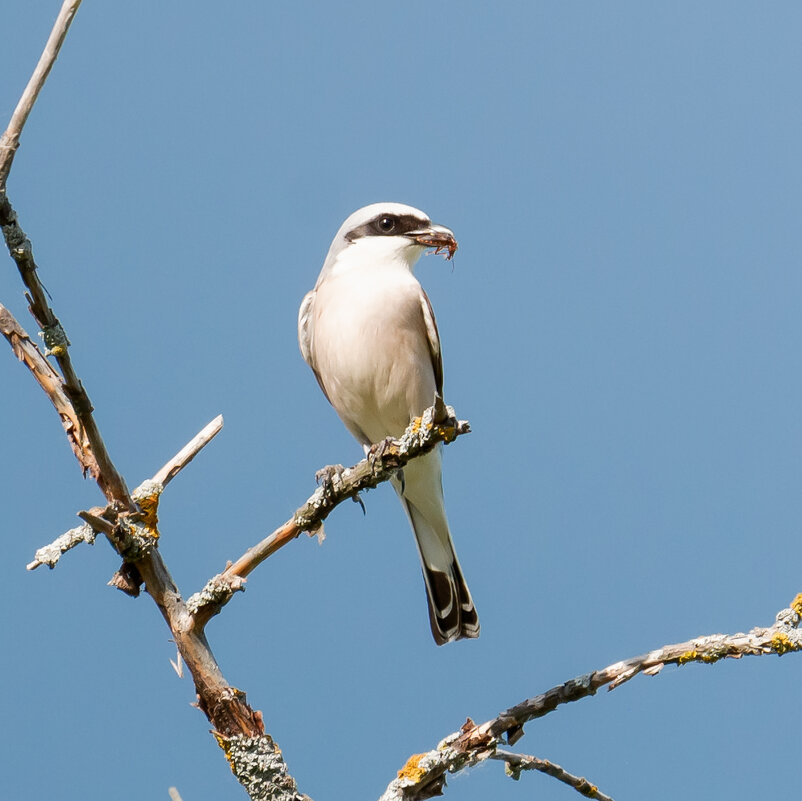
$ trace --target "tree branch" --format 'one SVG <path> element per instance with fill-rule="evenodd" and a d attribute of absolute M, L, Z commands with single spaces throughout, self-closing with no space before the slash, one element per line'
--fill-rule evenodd
<path fill-rule="evenodd" d="M 356 499 L 360 491 L 373 488 L 390 479 L 412 459 L 431 450 L 440 443 L 450 443 L 459 436 L 470 432 L 469 422 L 457 420 L 452 407 L 440 407 L 436 404 L 424 411 L 421 416 L 412 420 L 400 439 L 388 438 L 372 447 L 369 455 L 351 468 L 335 471 L 292 517 L 271 535 L 250 549 L 225 571 L 223 575 L 245 577 L 265 559 L 289 541 L 303 532 L 315 532 L 335 507 L 348 498 Z"/>
<path fill-rule="evenodd" d="M 151 481 L 165 488 L 175 476 L 192 461 L 195 457 L 223 428 L 223 415 L 218 415 L 158 471 L 153 477 Z"/>
<path fill-rule="evenodd" d="M 37 266 L 33 258 L 31 243 L 19 225 L 16 214 L 4 193 L 0 193 L 0 225 L 10 254 L 16 263 L 23 281 L 28 290 L 29 309 L 42 330 L 46 346 L 57 361 L 63 377 L 62 390 L 68 398 L 79 421 L 84 435 L 91 448 L 92 456 L 97 465 L 96 481 L 109 502 L 115 502 L 126 508 L 133 509 L 131 498 L 124 480 L 111 460 L 92 414 L 93 408 L 89 398 L 74 369 L 68 350 L 70 343 L 64 330 L 47 301 L 46 292 L 37 274 Z"/>
<path fill-rule="evenodd" d="M 86 461 L 95 461 L 97 472 L 93 476 L 109 502 L 114 502 L 133 510 L 133 505 L 123 478 L 112 463 L 92 414 L 92 405 L 72 365 L 68 350 L 70 343 L 64 330 L 48 303 L 45 289 L 39 280 L 30 242 L 19 224 L 17 216 L 6 195 L 6 182 L 24 125 L 58 55 L 81 0 L 65 0 L 37 65 L 0 140 L 0 225 L 8 249 L 28 290 L 29 309 L 42 330 L 48 354 L 55 356 L 63 377 L 63 391 L 69 399 L 82 428 L 82 433 L 91 448 L 91 455 L 87 450 Z"/>
<path fill-rule="evenodd" d="M 53 542 L 36 550 L 33 561 L 26 566 L 27 571 L 33 570 L 44 564 L 52 569 L 58 562 L 62 554 L 83 543 L 94 544 L 96 536 L 96 530 L 91 524 L 87 523 L 70 530 L 61 535 Z"/>
<path fill-rule="evenodd" d="M 710 635 L 663 647 L 568 681 L 521 703 L 479 726 L 468 720 L 461 730 L 448 736 L 432 751 L 411 757 L 381 797 L 379 801 L 421 801 L 440 793 L 445 783 L 445 775 L 477 764 L 492 756 L 503 742 L 514 745 L 523 735 L 523 727 L 526 722 L 553 712 L 557 707 L 595 694 L 598 689 L 606 685 L 612 690 L 639 674 L 656 675 L 668 664 L 684 665 L 693 662 L 710 664 L 725 658 L 739 658 L 750 655 L 776 654 L 780 656 L 789 652 L 802 650 L 802 633 L 798 628 L 802 614 L 802 592 L 794 598 L 789 607 L 778 612 L 774 625 L 767 628 L 754 628 L 748 633 Z"/>
<path fill-rule="evenodd" d="M 37 552 L 36 562 L 49 564 L 75 543 L 88 540 L 95 531 L 102 531 L 123 558 L 134 582 L 142 580 L 161 612 L 194 681 L 200 708 L 214 727 L 214 734 L 235 774 L 253 799 L 304 801 L 274 740 L 265 732 L 262 714 L 248 706 L 244 693 L 226 683 L 204 634 L 204 622 L 224 604 L 216 591 L 192 604 L 183 600 L 158 550 L 158 500 L 163 489 L 219 430 L 223 420 L 215 420 L 154 476 L 132 494 L 111 460 L 93 416 L 91 402 L 71 362 L 68 337 L 52 309 L 38 274 L 30 244 L 5 193 L 7 178 L 27 120 L 64 41 L 81 0 L 65 0 L 44 51 L 0 141 L 0 224 L 5 242 L 26 287 L 30 311 L 41 328 L 47 350 L 44 355 L 7 310 L 0 306 L 0 329 L 19 359 L 26 365 L 55 406 L 83 472 L 91 474 L 106 497 L 107 507 L 80 513 L 87 523 L 61 536 L 46 553 Z M 445 776 L 490 758 L 503 760 L 513 773 L 533 769 L 548 773 L 592 798 L 609 799 L 592 785 L 545 760 L 500 750 L 502 742 L 513 743 L 522 737 L 525 723 L 554 711 L 560 705 L 593 695 L 602 685 L 614 689 L 640 673 L 655 675 L 667 664 L 711 663 L 723 658 L 802 650 L 802 636 L 798 628 L 802 606 L 801 593 L 769 628 L 756 628 L 747 634 L 713 635 L 665 647 L 568 681 L 511 708 L 479 726 L 469 721 L 432 751 L 411 757 L 382 797 L 383 801 L 417 801 L 436 795 L 445 784 Z M 313 494 L 291 519 L 212 580 L 229 592 L 241 588 L 247 575 L 271 554 L 304 531 L 317 531 L 333 508 L 343 500 L 388 479 L 410 459 L 469 430 L 467 423 L 442 418 L 442 402 L 413 423 L 401 439 L 384 442 L 369 458 L 336 476 Z M 44 356 L 54 356 L 62 373 L 60 377 Z"/>
<path fill-rule="evenodd" d="M 0 304 L 0 331 L 9 343 L 17 358 L 27 366 L 52 403 L 60 417 L 71 448 L 81 466 L 84 475 L 89 474 L 96 480 L 100 475 L 100 470 L 81 422 L 63 388 L 63 383 L 61 378 L 8 309 Z"/>
<path fill-rule="evenodd" d="M 148 522 L 151 531 L 155 531 L 158 523 L 154 502 L 169 482 L 223 429 L 223 415 L 219 415 L 200 432 L 158 471 L 154 477 L 144 482 L 132 493 L 132 497 L 137 500 L 144 519 L 151 516 Z M 91 510 L 78 512 L 78 515 L 87 525 L 72 529 L 59 537 L 53 542 L 37 550 L 33 561 L 26 566 L 29 571 L 46 564 L 53 569 L 62 555 L 83 542 L 94 543 L 95 535 L 100 532 L 108 536 L 114 535 L 114 525 L 108 518 L 113 518 L 113 507 L 101 508 L 97 507 Z M 3 325 L 2 307 L 0 305 L 0 331 Z M 44 390 L 48 392 L 48 385 L 43 385 Z M 40 355 L 45 365 L 50 366 Z M 70 411 L 69 402 L 65 400 Z M 83 455 L 80 451 L 75 455 Z"/>
<path fill-rule="evenodd" d="M 323 483 L 291 517 L 270 535 L 247 551 L 221 574 L 214 576 L 200 592 L 190 597 L 187 602 L 196 619 L 198 626 L 203 627 L 231 598 L 234 592 L 244 589 L 244 579 L 260 564 L 271 555 L 304 532 L 313 533 L 320 531 L 323 522 L 336 506 L 348 498 L 357 499 L 359 492 L 375 487 L 391 478 L 412 459 L 431 450 L 441 443 L 450 443 L 460 435 L 471 432 L 469 422 L 457 420 L 453 409 L 436 400 L 435 404 L 424 411 L 422 415 L 412 420 L 400 439 L 389 438 L 372 447 L 368 456 L 350 468 L 318 471 L 330 474 Z"/>
<path fill-rule="evenodd" d="M 63 377 L 59 378 L 13 317 L 4 317 L 4 332 L 18 357 L 24 361 L 59 411 L 71 422 L 67 434 L 85 473 L 89 469 L 109 503 L 105 510 L 98 510 L 105 518 L 88 513 L 122 556 L 132 562 L 125 565 L 131 586 L 142 580 L 170 628 L 181 655 L 193 677 L 201 709 L 215 728 L 215 734 L 233 766 L 238 758 L 243 767 L 241 782 L 246 784 L 245 771 L 257 792 L 258 766 L 265 766 L 263 786 L 269 788 L 275 778 L 282 791 L 270 795 L 276 801 L 298 801 L 302 798 L 287 771 L 277 745 L 265 734 L 261 714 L 249 708 L 243 693 L 226 683 L 202 631 L 198 631 L 158 550 L 156 520 L 158 492 L 153 486 L 143 488 L 138 498 L 141 508 L 136 507 L 124 480 L 112 462 L 93 416 L 91 402 L 71 362 L 68 337 L 48 302 L 46 292 L 38 276 L 30 242 L 18 222 L 17 216 L 5 193 L 5 183 L 21 131 L 63 41 L 79 2 L 65 2 L 43 55 L 1 141 L 0 224 L 5 242 L 27 289 L 29 309 L 42 330 L 48 353 L 56 358 Z M 196 444 L 162 469 L 166 484 L 203 444 Z M 61 543 L 53 549 L 61 552 Z"/>
<path fill-rule="evenodd" d="M 0 194 L 4 191 L 8 175 L 19 143 L 22 130 L 41 90 L 58 55 L 73 19 L 82 0 L 65 0 L 37 65 L 13 113 L 8 127 L 0 139 Z"/>
<path fill-rule="evenodd" d="M 532 756 L 497 749 L 489 758 L 504 761 L 507 773 L 515 780 L 519 780 L 521 772 L 533 770 L 546 774 L 571 787 L 583 796 L 601 801 L 614 801 L 611 797 L 602 792 L 585 778 L 576 776 L 568 772 L 558 765 L 549 761 Z"/>
<path fill-rule="evenodd" d="M 63 552 L 88 539 L 86 530 L 103 532 L 118 553 L 126 560 L 125 565 L 134 570 L 137 582 L 143 581 L 169 627 L 180 654 L 193 678 L 199 707 L 214 727 L 214 734 L 237 778 L 246 788 L 254 801 L 306 801 L 307 797 L 299 793 L 278 746 L 265 731 L 261 713 L 248 705 L 244 692 L 230 686 L 222 674 L 203 631 L 188 610 L 157 547 L 159 537 L 157 512 L 159 497 L 164 487 L 222 429 L 222 417 L 218 416 L 159 470 L 154 478 L 143 482 L 132 494 L 138 505 L 137 511 L 120 510 L 116 503 L 79 514 L 89 524 L 72 530 L 38 551 L 29 569 L 42 564 L 54 565 Z"/>

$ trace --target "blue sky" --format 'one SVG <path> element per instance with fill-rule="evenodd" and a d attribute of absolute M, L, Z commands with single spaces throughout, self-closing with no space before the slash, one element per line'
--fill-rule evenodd
<path fill-rule="evenodd" d="M 348 503 L 329 518 L 325 544 L 300 540 L 267 561 L 208 631 L 225 675 L 265 717 L 303 791 L 317 799 L 376 798 L 411 753 L 427 750 L 469 717 L 480 721 L 561 681 L 666 643 L 768 624 L 802 587 L 797 555 L 802 507 L 801 257 L 802 102 L 799 4 L 582 2 L 348 4 L 239 2 L 84 4 L 27 127 L 8 190 L 29 236 L 112 456 L 132 486 L 148 477 L 218 412 L 226 417 L 224 433 L 168 489 L 161 507 L 164 556 L 185 596 L 288 517 L 310 492 L 319 466 L 357 461 L 361 452 L 328 406 L 297 351 L 296 313 L 343 218 L 365 203 L 391 199 L 417 206 L 456 232 L 461 248 L 454 262 L 423 258 L 417 272 L 435 307 L 444 349 L 446 399 L 475 429 L 445 451 L 444 484 L 453 534 L 483 624 L 481 639 L 436 649 L 431 640 L 414 544 L 400 507 L 387 486 L 366 495 L 367 516 Z M 2 559 L 3 720 L 0 797 L 97 800 L 164 799 L 173 784 L 187 801 L 243 797 L 193 701 L 191 682 L 172 673 L 169 634 L 150 599 L 131 600 L 105 586 L 118 561 L 105 543 L 71 553 L 55 571 L 25 572 L 35 548 L 76 524 L 74 512 L 101 502 L 98 490 L 81 477 L 48 402 L 8 351 L 0 361 Z M 530 723 L 519 748 L 586 776 L 615 798 L 754 798 L 796 780 L 799 663 L 791 655 L 665 670 Z M 59 3 L 16 1 L 3 9 L 0 98 L 6 120 L 36 63 Z M 578 797 L 549 778 L 533 774 L 514 784 L 496 763 L 451 779 L 447 797 L 459 800 Z M 33 333 L 12 262 L 0 270 L 0 298 Z"/>

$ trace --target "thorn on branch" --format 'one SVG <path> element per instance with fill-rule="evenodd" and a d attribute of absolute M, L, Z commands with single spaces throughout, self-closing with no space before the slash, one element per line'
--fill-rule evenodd
<path fill-rule="evenodd" d="M 169 659 L 171 665 L 179 678 L 183 678 L 183 662 L 181 654 L 180 649 L 177 648 L 176 660 Z"/>

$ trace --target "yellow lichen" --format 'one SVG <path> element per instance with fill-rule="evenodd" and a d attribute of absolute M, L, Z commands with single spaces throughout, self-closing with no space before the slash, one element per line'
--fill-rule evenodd
<path fill-rule="evenodd" d="M 679 656 L 678 661 L 678 665 L 683 665 L 695 661 L 698 657 L 698 652 L 695 650 L 691 650 L 686 652 Z"/>
<path fill-rule="evenodd" d="M 795 596 L 789 607 L 799 616 L 802 617 L 802 593 L 800 593 Z"/>
<path fill-rule="evenodd" d="M 419 764 L 421 760 L 427 754 L 415 754 L 410 757 L 402 768 L 398 773 L 398 779 L 407 779 L 416 783 L 420 781 L 426 773 L 425 769 L 421 768 Z"/>
<path fill-rule="evenodd" d="M 138 499 L 138 504 L 143 514 L 143 524 L 148 534 L 157 538 L 159 537 L 158 526 L 158 510 L 159 494 L 153 495 Z"/>
<path fill-rule="evenodd" d="M 772 648 L 779 656 L 791 651 L 796 650 L 796 647 L 786 633 L 778 632 L 772 636 L 771 643 Z"/>
<path fill-rule="evenodd" d="M 438 426 L 436 430 L 438 435 L 442 437 L 444 442 L 448 444 L 456 439 L 456 428 L 449 426 Z"/>
<path fill-rule="evenodd" d="M 160 535 L 158 529 L 158 506 L 160 497 L 163 487 L 155 482 L 150 481 L 145 482 L 132 493 L 133 498 L 138 505 L 141 515 L 141 528 L 146 536 L 158 539 Z"/>
<path fill-rule="evenodd" d="M 217 731 L 211 731 L 219 746 L 224 752 L 225 757 L 232 771 L 235 772 L 235 768 L 231 754 L 228 739 L 224 737 Z"/>

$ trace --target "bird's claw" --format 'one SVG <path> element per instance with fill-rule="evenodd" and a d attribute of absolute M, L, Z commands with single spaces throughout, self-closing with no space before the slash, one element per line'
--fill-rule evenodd
<path fill-rule="evenodd" d="M 369 449 L 367 455 L 368 458 L 371 463 L 381 463 L 386 453 L 387 453 L 394 441 L 392 437 L 388 437 L 377 443 L 372 444 Z"/>
<path fill-rule="evenodd" d="M 342 476 L 345 470 L 342 464 L 328 465 L 317 471 L 315 475 L 317 484 L 322 487 L 325 493 L 329 493 L 333 490 L 335 485 L 342 482 Z"/>

